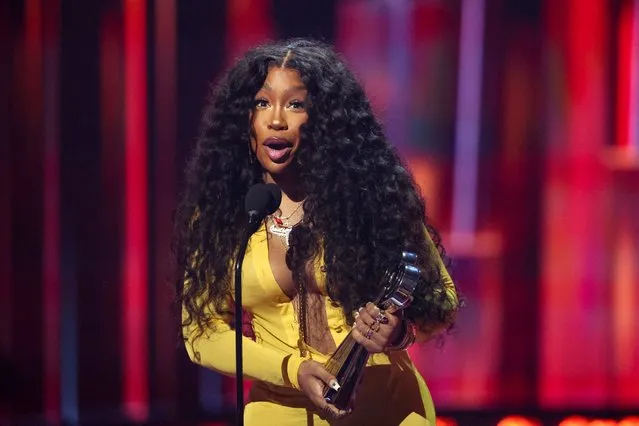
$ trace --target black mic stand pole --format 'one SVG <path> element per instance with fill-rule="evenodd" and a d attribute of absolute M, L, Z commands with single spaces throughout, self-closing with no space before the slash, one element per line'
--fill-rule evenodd
<path fill-rule="evenodd" d="M 236 378 L 237 393 L 236 422 L 237 426 L 243 426 L 243 411 L 244 407 L 243 398 L 243 362 L 242 341 L 243 335 L 242 331 L 243 323 L 241 272 L 244 258 L 249 239 L 256 230 L 259 225 L 259 217 L 256 211 L 249 212 L 248 224 L 238 252 L 235 264 L 235 320 Z"/>

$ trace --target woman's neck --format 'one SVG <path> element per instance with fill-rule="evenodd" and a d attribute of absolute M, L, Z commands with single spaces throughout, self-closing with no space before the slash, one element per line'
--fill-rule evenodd
<path fill-rule="evenodd" d="M 306 195 L 300 185 L 298 180 L 290 177 L 281 175 L 273 176 L 267 173 L 264 175 L 264 183 L 276 183 L 282 192 L 282 200 L 280 206 L 281 214 L 285 216 L 297 208 L 304 199 Z"/>

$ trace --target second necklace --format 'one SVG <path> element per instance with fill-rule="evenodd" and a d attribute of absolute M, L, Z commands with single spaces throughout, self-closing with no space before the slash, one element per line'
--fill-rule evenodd
<path fill-rule="evenodd" d="M 301 201 L 298 205 L 293 212 L 284 218 L 273 215 L 270 216 L 272 224 L 269 227 L 269 231 L 274 235 L 278 236 L 284 243 L 285 246 L 288 250 L 289 244 L 289 240 L 290 234 L 292 230 L 293 225 L 289 223 L 289 219 L 300 209 L 303 203 Z"/>

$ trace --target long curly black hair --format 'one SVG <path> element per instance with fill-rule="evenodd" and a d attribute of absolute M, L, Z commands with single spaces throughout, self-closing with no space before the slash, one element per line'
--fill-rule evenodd
<path fill-rule="evenodd" d="M 203 115 L 199 139 L 186 169 L 186 189 L 176 213 L 175 247 L 180 275 L 178 291 L 178 301 L 185 311 L 182 326 L 196 323 L 201 330 L 210 326 L 211 305 L 219 313 L 229 313 L 228 302 L 232 292 L 231 266 L 237 252 L 246 221 L 243 209 L 244 197 L 251 186 L 263 180 L 259 162 L 251 161 L 249 115 L 254 105 L 254 97 L 264 82 L 270 67 L 283 65 L 298 72 L 308 91 L 308 122 L 301 127 L 300 146 L 295 157 L 300 182 L 306 194 L 303 206 L 304 218 L 291 232 L 287 262 L 297 282 L 304 281 L 308 263 L 323 253 L 328 294 L 350 320 L 353 310 L 378 296 L 384 270 L 397 261 L 401 249 L 409 248 L 416 252 L 425 271 L 424 278 L 406 315 L 422 325 L 450 325 L 453 318 L 440 272 L 437 252 L 445 259 L 445 253 L 437 233 L 427 221 L 425 203 L 409 172 L 387 140 L 362 87 L 337 53 L 329 46 L 312 40 L 296 39 L 264 45 L 247 52 L 213 88 Z M 429 245 L 425 232 L 429 233 L 437 250 Z"/>

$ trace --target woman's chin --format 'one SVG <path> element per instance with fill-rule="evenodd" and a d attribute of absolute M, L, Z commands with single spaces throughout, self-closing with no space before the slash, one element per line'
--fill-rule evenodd
<path fill-rule="evenodd" d="M 264 171 L 273 176 L 281 176 L 288 175 L 294 172 L 293 158 L 289 157 L 286 161 L 282 162 L 275 162 L 268 160 L 262 163 L 262 167 Z"/>

